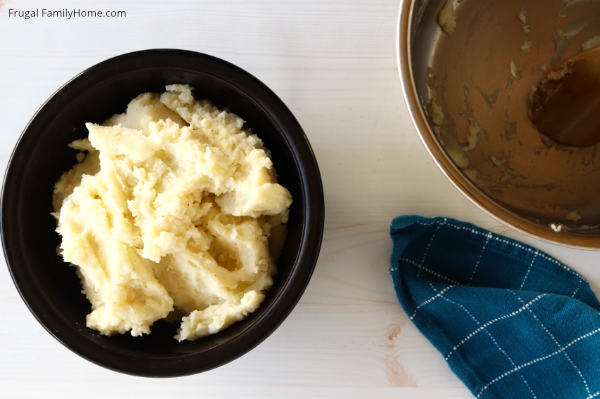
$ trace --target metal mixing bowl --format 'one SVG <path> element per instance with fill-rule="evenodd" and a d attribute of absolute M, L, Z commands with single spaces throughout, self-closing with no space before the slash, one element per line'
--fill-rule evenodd
<path fill-rule="evenodd" d="M 597 155 L 598 146 L 575 148 L 559 146 L 537 132 L 527 115 L 527 99 L 532 89 L 550 67 L 590 46 L 600 45 L 600 0 L 453 0 L 457 26 L 452 34 L 445 33 L 438 23 L 438 15 L 447 0 L 404 0 L 401 5 L 398 27 L 398 61 L 405 97 L 413 120 L 426 147 L 438 165 L 456 186 L 477 205 L 499 219 L 517 229 L 555 243 L 586 248 L 600 248 L 600 159 Z"/>

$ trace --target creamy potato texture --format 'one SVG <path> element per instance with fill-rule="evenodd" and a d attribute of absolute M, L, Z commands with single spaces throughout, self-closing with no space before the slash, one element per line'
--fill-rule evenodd
<path fill-rule="evenodd" d="M 65 260 L 74 265 L 81 279 L 84 293 L 92 304 L 92 311 L 87 316 L 87 326 L 106 335 L 129 332 L 134 336 L 149 333 L 151 325 L 159 319 L 182 320 L 176 339 L 191 340 L 220 331 L 258 308 L 271 284 L 275 268 L 274 260 L 283 241 L 291 198 L 290 192 L 277 183 L 272 162 L 260 139 L 243 128 L 244 121 L 234 114 L 218 109 L 210 101 L 195 101 L 189 86 L 169 85 L 163 94 L 144 93 L 129 102 L 126 113 L 113 116 L 102 125 L 87 123 L 89 138 L 72 142 L 71 147 L 80 151 L 77 164 L 63 175 L 55 185 L 53 201 L 61 241 L 60 252 Z"/>

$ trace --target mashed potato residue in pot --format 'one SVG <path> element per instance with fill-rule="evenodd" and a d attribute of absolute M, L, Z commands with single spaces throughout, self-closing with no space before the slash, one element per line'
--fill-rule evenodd
<path fill-rule="evenodd" d="M 289 191 L 278 184 L 271 160 L 260 139 L 243 128 L 244 121 L 235 114 L 216 108 L 210 101 L 195 101 L 188 85 L 168 85 L 164 94 L 143 93 L 129 103 L 126 113 L 113 116 L 102 125 L 87 123 L 89 138 L 75 141 L 70 146 L 80 151 L 77 164 L 60 178 L 54 189 L 53 204 L 62 241 L 59 249 L 64 259 L 76 266 L 85 294 L 91 303 L 92 311 L 87 316 L 87 326 L 106 335 L 129 332 L 134 336 L 149 333 L 151 324 L 160 319 L 174 320 L 182 316 L 177 340 L 191 340 L 220 331 L 257 309 L 271 285 L 275 267 L 274 260 L 283 241 L 291 198 Z"/>

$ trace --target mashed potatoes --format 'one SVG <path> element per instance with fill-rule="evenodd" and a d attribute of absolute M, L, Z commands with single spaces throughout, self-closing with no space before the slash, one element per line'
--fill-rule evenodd
<path fill-rule="evenodd" d="M 75 141 L 70 146 L 80 151 L 77 164 L 60 178 L 54 189 L 53 204 L 62 241 L 59 248 L 64 260 L 75 265 L 82 282 L 83 291 L 93 306 L 86 325 L 106 335 L 129 332 L 134 336 L 149 333 L 151 324 L 160 319 L 176 320 L 182 317 L 177 340 L 190 340 L 218 332 L 257 309 L 271 285 L 275 270 L 274 259 L 283 240 L 291 198 L 290 192 L 277 183 L 272 163 L 260 139 L 243 129 L 243 120 L 234 114 L 220 110 L 208 101 L 195 101 L 188 85 L 170 85 L 162 95 L 149 93 L 141 94 L 130 102 L 126 113 L 113 116 L 102 125 L 87 123 L 89 138 Z"/>

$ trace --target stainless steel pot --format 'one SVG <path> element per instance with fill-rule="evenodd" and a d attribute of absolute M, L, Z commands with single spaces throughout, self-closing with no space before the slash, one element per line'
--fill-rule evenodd
<path fill-rule="evenodd" d="M 454 0 L 456 30 L 450 34 L 444 32 L 438 23 L 438 15 L 447 0 L 405 0 L 401 3 L 398 23 L 397 42 L 398 65 L 406 101 L 414 123 L 425 145 L 437 164 L 459 190 L 481 208 L 512 227 L 537 237 L 563 245 L 594 249 L 600 248 L 600 159 L 597 155 L 598 146 L 577 149 L 558 146 L 537 132 L 527 116 L 527 98 L 532 88 L 549 67 L 587 47 L 600 44 L 600 1 L 554 0 Z"/>

